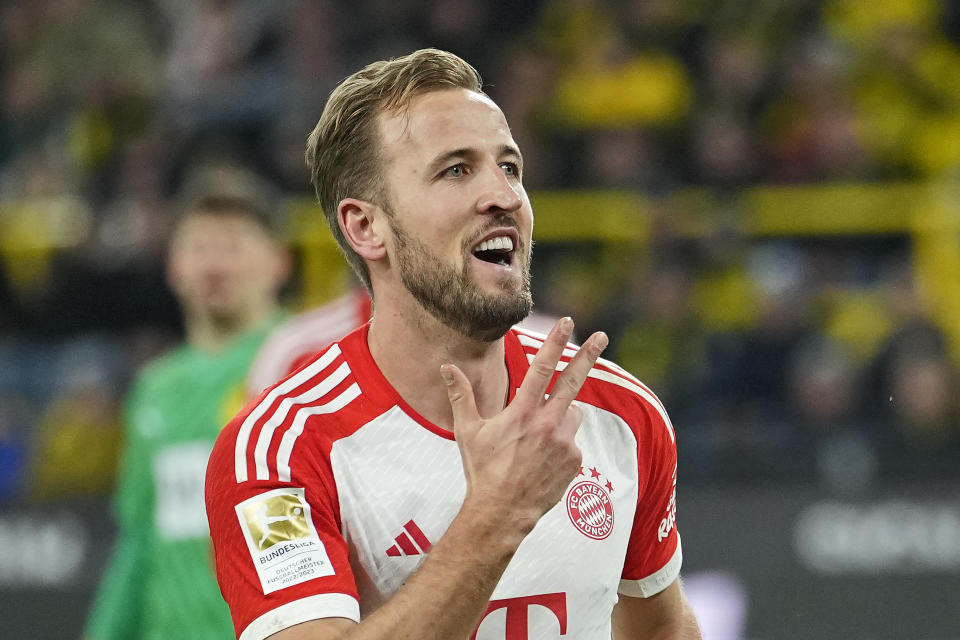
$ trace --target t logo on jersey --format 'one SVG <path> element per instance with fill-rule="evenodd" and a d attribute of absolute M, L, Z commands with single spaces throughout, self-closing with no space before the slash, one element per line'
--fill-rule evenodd
<path fill-rule="evenodd" d="M 239 522 L 265 594 L 318 577 L 331 575 L 335 573 L 324 546 L 318 535 L 311 518 L 309 504 L 306 500 L 304 488 L 280 488 L 249 498 L 235 507 Z"/>
<path fill-rule="evenodd" d="M 469 640 L 476 640 L 480 628 L 491 614 L 502 609 L 506 609 L 505 622 L 505 640 L 529 640 L 531 616 L 532 610 L 542 608 L 551 612 L 559 626 L 559 635 L 564 636 L 567 631 L 567 619 L 566 594 L 561 592 L 531 596 L 510 598 L 499 600 L 491 600 L 481 622 L 471 636 Z M 539 624 L 543 624 L 542 617 Z M 544 632 L 541 626 L 540 633 Z"/>

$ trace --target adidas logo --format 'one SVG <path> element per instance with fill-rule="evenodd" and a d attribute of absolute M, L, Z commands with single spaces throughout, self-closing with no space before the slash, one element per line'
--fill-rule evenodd
<path fill-rule="evenodd" d="M 420 555 L 429 551 L 432 545 L 426 536 L 414 521 L 412 519 L 404 525 L 404 531 L 399 534 L 395 539 L 396 544 L 386 550 L 386 554 L 391 557 L 408 556 Z"/>

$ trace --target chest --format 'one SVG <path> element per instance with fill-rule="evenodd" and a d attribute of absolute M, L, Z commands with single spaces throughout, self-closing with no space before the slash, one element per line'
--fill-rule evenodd
<path fill-rule="evenodd" d="M 560 622 L 581 630 L 572 637 L 592 637 L 597 625 L 609 625 L 636 508 L 638 488 L 636 442 L 627 427 L 607 413 L 584 406 L 585 421 L 576 438 L 583 454 L 583 465 L 558 503 L 547 513 L 521 545 L 498 584 L 477 637 L 502 638 L 506 617 L 526 616 L 531 630 L 544 625 L 543 633 L 531 637 L 555 637 L 561 629 Z M 457 443 L 430 432 L 395 409 L 334 448 L 330 457 L 336 480 L 343 529 L 361 597 L 361 609 L 365 615 L 393 594 L 423 561 L 432 544 L 442 536 L 459 509 L 467 490 Z"/>

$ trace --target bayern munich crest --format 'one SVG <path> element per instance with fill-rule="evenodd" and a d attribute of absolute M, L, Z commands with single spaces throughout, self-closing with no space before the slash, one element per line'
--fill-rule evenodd
<path fill-rule="evenodd" d="M 613 505 L 610 493 L 613 489 L 612 484 L 608 481 L 605 485 L 601 485 L 599 481 L 601 475 L 595 467 L 585 471 L 582 467 L 579 475 L 585 476 L 588 472 L 593 478 L 581 480 L 572 485 L 567 494 L 566 501 L 566 507 L 568 515 L 572 523 L 581 533 L 594 540 L 602 540 L 609 536 L 613 529 L 614 520 Z"/>

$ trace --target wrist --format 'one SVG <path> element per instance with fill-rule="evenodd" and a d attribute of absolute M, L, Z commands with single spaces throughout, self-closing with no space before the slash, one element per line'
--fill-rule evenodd
<path fill-rule="evenodd" d="M 478 543 L 491 548 L 496 548 L 512 554 L 528 534 L 534 529 L 542 514 L 534 508 L 522 508 L 508 502 L 501 497 L 468 492 L 457 518 L 467 524 L 471 533 L 476 537 Z"/>

